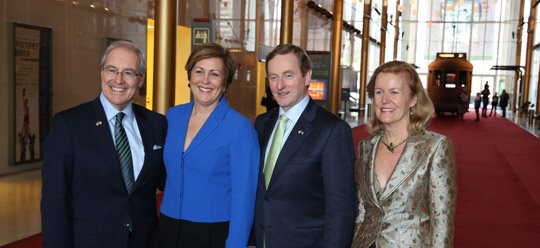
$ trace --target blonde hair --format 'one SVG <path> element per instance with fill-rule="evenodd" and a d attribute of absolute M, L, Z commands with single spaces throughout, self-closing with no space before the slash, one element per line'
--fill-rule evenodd
<path fill-rule="evenodd" d="M 417 104 L 412 108 L 409 116 L 410 120 L 408 128 L 408 132 L 411 134 L 415 134 L 424 131 L 426 127 L 430 122 L 434 112 L 434 107 L 432 102 L 426 92 L 414 67 L 407 63 L 402 61 L 392 61 L 380 65 L 373 73 L 367 86 L 367 92 L 369 97 L 373 100 L 376 80 L 378 75 L 381 73 L 391 73 L 401 75 L 403 76 L 407 83 L 411 92 L 411 97 L 417 96 Z M 372 108 L 371 117 L 367 125 L 367 131 L 375 135 L 380 134 L 383 130 L 382 123 L 376 118 L 374 108 Z"/>

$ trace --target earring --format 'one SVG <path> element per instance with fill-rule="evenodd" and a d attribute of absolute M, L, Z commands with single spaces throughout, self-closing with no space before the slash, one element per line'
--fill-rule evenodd
<path fill-rule="evenodd" d="M 413 107 L 411 107 L 410 110 L 410 116 L 412 116 L 414 112 L 415 108 Z"/>
<path fill-rule="evenodd" d="M 190 88 L 190 83 L 187 84 L 188 88 Z"/>

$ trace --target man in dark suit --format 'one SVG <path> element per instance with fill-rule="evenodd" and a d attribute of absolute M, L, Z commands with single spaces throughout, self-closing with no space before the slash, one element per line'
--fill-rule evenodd
<path fill-rule="evenodd" d="M 91 248 L 157 247 L 157 213 L 155 196 L 158 186 L 163 183 L 165 173 L 162 156 L 162 149 L 165 140 L 167 125 L 165 117 L 132 103 L 131 99 L 144 82 L 145 61 L 142 53 L 132 42 L 118 41 L 108 47 L 102 59 L 101 82 L 102 94 L 94 100 L 56 114 L 53 120 L 52 128 L 47 138 L 42 171 L 42 199 L 41 203 L 43 242 L 44 248 L 60 248 L 64 247 Z"/>
<path fill-rule="evenodd" d="M 261 148 L 261 165 L 257 193 L 253 236 L 256 247 L 277 248 L 325 247 L 332 248 L 351 247 L 356 210 L 356 193 L 354 181 L 354 168 L 355 154 L 351 129 L 349 125 L 332 113 L 317 105 L 307 94 L 312 72 L 309 58 L 303 49 L 294 45 L 279 45 L 266 58 L 266 69 L 272 94 L 280 107 L 257 117 L 255 124 Z"/>
<path fill-rule="evenodd" d="M 500 98 L 500 102 L 499 106 L 501 107 L 502 111 L 502 117 L 506 117 L 506 108 L 508 104 L 509 99 L 509 95 L 506 92 L 506 90 L 503 90 L 499 98 Z"/>

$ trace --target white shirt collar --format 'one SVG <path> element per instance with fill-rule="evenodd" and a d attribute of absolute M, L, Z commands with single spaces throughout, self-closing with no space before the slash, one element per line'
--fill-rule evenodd
<path fill-rule="evenodd" d="M 308 93 L 302 100 L 292 107 L 291 107 L 286 113 L 280 105 L 279 110 L 279 115 L 286 114 L 289 120 L 290 120 L 294 123 L 296 123 L 305 109 L 308 104 L 310 98 Z"/>
<path fill-rule="evenodd" d="M 108 121 L 109 120 L 114 119 L 116 115 L 119 112 L 123 112 L 126 116 L 123 118 L 128 121 L 133 121 L 134 119 L 134 115 L 132 107 L 132 102 L 130 102 L 126 108 L 124 110 L 120 111 L 115 108 L 105 97 L 102 91 L 100 95 L 100 100 L 105 112 Z"/>

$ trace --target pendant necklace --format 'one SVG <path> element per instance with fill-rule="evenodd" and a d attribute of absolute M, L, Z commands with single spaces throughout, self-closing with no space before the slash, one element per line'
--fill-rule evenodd
<path fill-rule="evenodd" d="M 382 143 L 383 143 L 390 152 L 393 153 L 395 148 L 399 147 L 400 146 L 407 140 L 408 136 L 401 142 L 397 145 L 393 145 L 393 144 L 391 141 L 389 145 L 384 141 L 384 133 L 383 136 L 381 138 Z"/>

